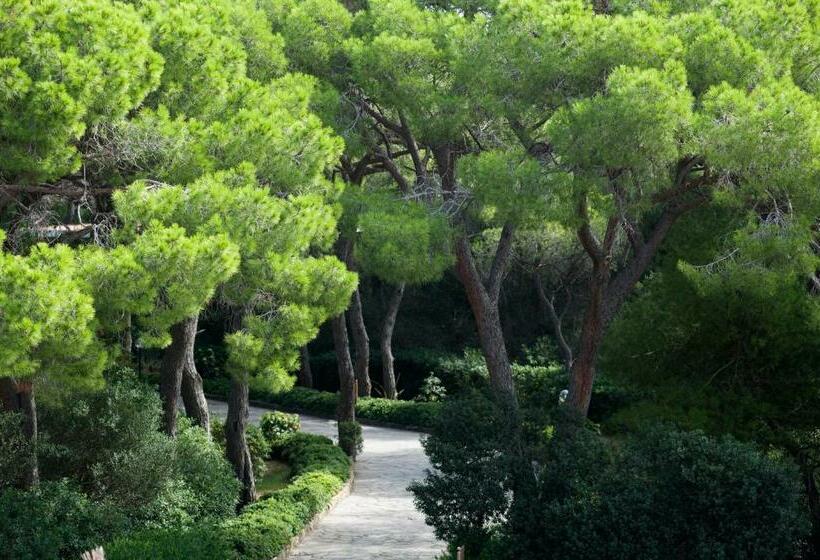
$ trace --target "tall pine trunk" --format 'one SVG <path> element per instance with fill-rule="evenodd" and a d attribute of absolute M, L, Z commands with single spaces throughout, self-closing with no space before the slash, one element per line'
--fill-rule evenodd
<path fill-rule="evenodd" d="M 588 305 L 585 311 L 581 330 L 577 355 L 571 369 L 570 381 L 567 402 L 580 416 L 586 417 L 589 409 L 596 370 L 596 365 L 605 329 L 604 312 L 607 282 L 609 277 L 608 264 L 595 266 L 590 280 Z"/>
<path fill-rule="evenodd" d="M 355 421 L 355 407 L 357 396 L 355 377 L 349 350 L 349 344 L 344 312 L 331 320 L 331 324 L 335 351 L 337 358 L 337 366 L 339 378 L 339 393 L 337 405 L 337 422 Z"/>
<path fill-rule="evenodd" d="M 225 426 L 226 450 L 226 456 L 233 466 L 237 478 L 242 484 L 242 490 L 240 500 L 240 507 L 253 502 L 256 498 L 256 492 L 252 461 L 246 437 L 246 432 L 249 415 L 249 390 L 247 377 L 231 379 L 228 406 L 228 411 Z"/>
<path fill-rule="evenodd" d="M 381 347 L 384 396 L 389 399 L 398 399 L 398 394 L 394 367 L 394 357 L 392 351 L 392 339 L 397 316 L 403 296 L 406 284 L 402 283 L 393 288 L 381 326 L 380 347 Z"/>
<path fill-rule="evenodd" d="M 178 396 L 181 392 L 183 373 L 189 348 L 191 353 L 197 326 L 197 317 L 194 316 L 172 326 L 170 330 L 171 338 L 171 344 L 164 350 L 160 370 L 160 390 L 163 406 L 163 428 L 167 435 L 175 438 L 177 430 Z"/>
<path fill-rule="evenodd" d="M 25 488 L 29 488 L 39 483 L 39 472 L 37 456 L 38 426 L 37 411 L 32 382 L 27 380 L 23 381 L 18 381 L 12 378 L 0 378 L 0 396 L 2 396 L 3 408 L 9 412 L 16 412 L 22 414 L 22 432 L 24 437 L 29 443 L 30 454 L 22 456 L 18 459 L 24 464 L 22 484 Z"/>
<path fill-rule="evenodd" d="M 313 379 L 310 361 L 310 353 L 307 345 L 305 345 L 300 348 L 300 368 L 297 374 L 297 385 L 302 387 L 313 388 Z"/>
<path fill-rule="evenodd" d="M 369 374 L 370 349 L 369 338 L 364 320 L 360 291 L 358 288 L 354 292 L 351 299 L 351 303 L 348 316 L 350 321 L 351 333 L 355 354 L 353 362 L 354 371 L 357 382 L 359 396 L 370 396 L 372 390 L 372 386 Z"/>
<path fill-rule="evenodd" d="M 205 396 L 202 378 L 196 368 L 194 356 L 195 340 L 198 323 L 198 316 L 192 318 L 192 328 L 186 331 L 185 352 L 183 363 L 181 393 L 187 415 L 200 427 L 210 436 L 210 419 L 207 400 Z"/>

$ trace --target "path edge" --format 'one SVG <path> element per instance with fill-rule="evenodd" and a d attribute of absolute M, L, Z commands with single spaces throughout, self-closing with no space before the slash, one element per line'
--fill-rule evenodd
<path fill-rule="evenodd" d="M 248 403 L 252 406 L 259 408 L 264 408 L 270 410 L 301 414 L 307 416 L 330 420 L 336 420 L 334 416 L 319 413 L 298 407 L 283 406 L 264 401 L 249 399 Z M 424 428 L 416 426 L 396 423 L 359 417 L 357 416 L 356 421 L 364 426 L 368 426 L 413 432 L 423 435 L 429 435 L 429 428 Z M 212 393 L 205 393 L 206 398 L 214 401 L 227 402 L 224 396 Z M 273 560 L 280 560 L 276 558 Z"/>
<path fill-rule="evenodd" d="M 297 547 L 336 506 L 343 499 L 349 496 L 352 492 L 355 476 L 355 462 L 351 467 L 350 476 L 339 491 L 322 511 L 318 512 L 302 529 L 299 533 L 292 538 L 288 545 L 275 557 L 271 560 L 288 560 Z"/>

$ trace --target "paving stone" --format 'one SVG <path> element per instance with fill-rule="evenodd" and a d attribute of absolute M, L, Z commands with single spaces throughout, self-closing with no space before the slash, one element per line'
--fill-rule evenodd
<path fill-rule="evenodd" d="M 420 433 L 369 426 L 363 426 L 364 448 L 355 465 L 355 481 L 351 494 L 339 502 L 336 506 L 300 544 L 290 558 L 296 560 L 432 560 L 442 553 L 445 545 L 437 540 L 414 506 L 411 494 L 405 489 L 412 481 L 422 478 L 429 464 L 420 444 Z M 336 440 L 336 421 L 300 415 L 303 431 L 329 436 Z M 227 410 L 226 403 L 209 401 L 211 413 L 224 418 Z M 250 421 L 257 422 L 266 409 L 250 407 Z"/>

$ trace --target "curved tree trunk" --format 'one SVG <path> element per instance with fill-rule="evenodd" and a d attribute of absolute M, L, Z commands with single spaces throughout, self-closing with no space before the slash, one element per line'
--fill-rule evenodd
<path fill-rule="evenodd" d="M 249 393 L 248 382 L 246 378 L 233 378 L 231 382 L 228 404 L 228 410 L 225 426 L 226 448 L 226 456 L 234 467 L 235 474 L 242 485 L 242 491 L 240 499 L 240 507 L 256 500 L 256 492 L 252 461 L 246 437 L 246 431 L 249 414 Z"/>
<path fill-rule="evenodd" d="M 310 363 L 310 356 L 308 346 L 306 344 L 300 348 L 300 368 L 297 374 L 297 384 L 302 387 L 313 388 L 313 378 Z"/>
<path fill-rule="evenodd" d="M 398 394 L 394 369 L 394 358 L 392 352 L 392 339 L 397 316 L 403 296 L 405 288 L 405 284 L 401 283 L 393 289 L 382 324 L 381 331 L 380 341 L 382 360 L 384 394 L 385 398 L 392 399 L 398 399 Z"/>
<path fill-rule="evenodd" d="M 507 408 L 513 418 L 518 416 L 518 401 L 509 358 L 506 349 L 499 312 L 498 297 L 511 247 L 513 231 L 511 226 L 505 225 L 491 274 L 489 287 L 485 287 L 473 259 L 468 239 L 463 236 L 456 241 L 456 267 L 458 275 L 464 287 L 475 321 L 479 337 L 480 346 L 489 372 L 491 386 L 500 404 Z"/>
<path fill-rule="evenodd" d="M 596 266 L 590 281 L 590 296 L 584 316 L 581 330 L 577 355 L 571 370 L 567 402 L 580 416 L 586 417 L 588 413 L 595 376 L 595 368 L 604 333 L 604 311 L 608 274 L 608 262 L 604 271 L 602 266 Z"/>
<path fill-rule="evenodd" d="M 198 322 L 198 316 L 192 318 L 192 328 L 186 331 L 185 352 L 183 363 L 181 393 L 187 415 L 210 436 L 210 420 L 208 406 L 204 391 L 202 378 L 196 368 L 194 357 L 195 340 Z"/>
<path fill-rule="evenodd" d="M 364 320 L 360 292 L 358 287 L 352 295 L 348 316 L 350 321 L 351 331 L 351 337 L 353 341 L 355 356 L 353 363 L 355 375 L 357 382 L 359 396 L 370 396 L 372 390 L 372 386 L 369 375 L 370 347 L 369 342 L 369 338 Z"/>
<path fill-rule="evenodd" d="M 29 488 L 39 483 L 39 472 L 37 456 L 38 425 L 36 403 L 33 390 L 33 385 L 31 381 L 17 381 L 12 378 L 0 378 L 0 396 L 2 396 L 3 408 L 9 412 L 18 412 L 23 416 L 22 429 L 23 434 L 30 444 L 31 454 L 20 458 L 25 465 L 23 483 L 24 488 Z"/>
<path fill-rule="evenodd" d="M 536 273 L 534 276 L 534 281 L 537 293 L 542 306 L 543 312 L 553 328 L 553 333 L 562 359 L 567 371 L 571 370 L 574 361 L 573 352 L 563 333 L 562 316 L 557 313 L 552 298 L 548 297 L 545 292 L 540 276 Z"/>
<path fill-rule="evenodd" d="M 355 421 L 355 407 L 357 396 L 355 376 L 349 350 L 349 344 L 344 312 L 331 320 L 334 345 L 337 358 L 337 366 L 340 386 L 337 407 L 337 422 Z"/>
<path fill-rule="evenodd" d="M 182 385 L 183 372 L 189 346 L 192 347 L 196 332 L 197 322 L 196 316 L 184 320 L 172 326 L 170 330 L 172 340 L 170 345 L 164 350 L 160 370 L 160 392 L 163 404 L 163 428 L 167 435 L 175 438 L 177 429 L 178 399 Z"/>

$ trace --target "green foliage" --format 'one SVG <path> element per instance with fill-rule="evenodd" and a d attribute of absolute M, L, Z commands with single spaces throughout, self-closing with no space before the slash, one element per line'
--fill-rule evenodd
<path fill-rule="evenodd" d="M 424 380 L 418 396 L 417 396 L 415 400 L 423 402 L 437 402 L 443 400 L 447 394 L 446 389 L 436 375 L 431 373 Z"/>
<path fill-rule="evenodd" d="M 273 444 L 265 435 L 262 429 L 256 425 L 250 424 L 245 431 L 245 435 L 251 457 L 252 466 L 255 478 L 259 478 L 263 477 L 267 469 L 265 461 L 270 457 Z M 223 421 L 218 419 L 211 419 L 211 426 L 212 438 L 224 454 L 226 444 L 225 437 L 225 425 Z"/>
<path fill-rule="evenodd" d="M 790 558 L 807 528 L 796 468 L 727 437 L 718 441 L 700 433 L 661 428 L 639 433 L 616 444 L 582 427 L 525 433 L 525 451 L 515 450 L 501 414 L 489 400 L 475 397 L 447 403 L 432 434 L 423 444 L 434 468 L 424 481 L 410 486 L 417 503 L 438 536 L 451 544 L 466 545 L 469 554 L 478 558 L 518 558 L 541 555 L 572 558 L 667 558 L 683 548 L 691 558 Z"/>
<path fill-rule="evenodd" d="M 226 540 L 217 527 L 204 526 L 185 531 L 173 530 L 153 530 L 143 531 L 121 537 L 105 545 L 104 549 L 107 560 L 189 560 L 193 558 L 205 560 L 222 560 L 231 557 L 231 550 Z"/>
<path fill-rule="evenodd" d="M 576 441 L 557 444 L 559 456 L 547 464 L 541 477 L 544 527 L 548 528 L 542 541 L 532 543 L 533 549 L 574 558 L 635 558 L 666 558 L 684 546 L 690 558 L 790 558 L 807 528 L 800 497 L 797 472 L 791 465 L 779 463 L 730 438 L 714 440 L 698 432 L 684 432 L 656 429 L 629 439 L 626 445 L 616 450 L 607 449 L 607 444 L 595 436 L 578 437 Z"/>
<path fill-rule="evenodd" d="M 285 413 L 280 411 L 273 412 L 267 412 L 262 415 L 259 422 L 259 426 L 268 442 L 272 445 L 284 436 L 291 433 L 300 431 L 300 420 L 298 415 Z"/>
<path fill-rule="evenodd" d="M 280 438 L 276 452 L 292 466 L 294 477 L 288 486 L 273 493 L 264 499 L 244 509 L 241 515 L 224 523 L 221 527 L 222 533 L 234 549 L 237 558 L 252 560 L 267 560 L 279 554 L 313 517 L 326 507 L 350 477 L 351 465 L 344 452 L 327 438 L 296 432 Z"/>
<path fill-rule="evenodd" d="M 0 307 L 3 311 L 0 321 L 0 375 L 23 378 L 46 373 L 53 379 L 90 377 L 99 372 L 102 365 L 101 355 L 94 353 L 92 324 L 93 316 L 92 300 L 83 290 L 82 284 L 79 280 L 72 250 L 65 246 L 48 247 L 44 243 L 33 247 L 29 255 L 25 257 L 0 252 Z M 0 241 L 5 236 L 0 232 Z"/>
<path fill-rule="evenodd" d="M 198 234 L 223 235 L 240 250 L 239 272 L 222 283 L 218 296 L 222 304 L 245 310 L 246 316 L 242 332 L 232 334 L 229 340 L 229 369 L 236 375 L 255 374 L 278 381 L 280 389 L 292 383 L 287 373 L 296 366 L 299 347 L 313 337 L 322 321 L 343 311 L 357 279 L 336 258 L 311 256 L 317 251 L 327 250 L 333 240 L 335 219 L 332 209 L 318 193 L 276 197 L 268 188 L 258 185 L 254 168 L 243 166 L 237 170 L 206 176 L 185 188 L 172 186 L 151 190 L 142 182 L 115 194 L 114 201 L 128 231 L 134 231 L 155 221 L 180 225 L 191 237 Z"/>
<path fill-rule="evenodd" d="M 123 372 L 111 379 L 103 391 L 69 395 L 61 402 L 42 406 L 42 428 L 57 453 L 43 457 L 41 468 L 44 478 L 66 477 L 76 481 L 95 500 L 112 506 L 126 516 L 130 527 L 174 527 L 232 515 L 238 499 L 238 483 L 220 448 L 210 441 L 200 429 L 183 425 L 176 439 L 171 439 L 159 432 L 161 411 L 159 399 L 153 389 L 135 379 L 133 373 Z"/>
<path fill-rule="evenodd" d="M 450 247 L 450 228 L 445 217 L 440 215 L 431 215 L 429 210 L 416 203 L 398 201 L 376 196 L 364 197 L 364 207 L 357 215 L 355 238 L 355 259 L 364 272 L 371 274 L 390 284 L 422 284 L 437 280 L 453 263 Z"/>
<path fill-rule="evenodd" d="M 5 0 L 0 5 L 0 26 L 4 30 L 0 43 L 0 127 L 4 132 L 0 147 L 0 177 L 9 182 L 51 180 L 79 169 L 80 159 L 76 145 L 87 125 L 101 120 L 120 118 L 140 104 L 147 93 L 157 85 L 163 59 L 151 49 L 148 30 L 133 7 L 107 0 L 80 0 L 68 4 L 54 0 L 42 2 Z"/>
<path fill-rule="evenodd" d="M 20 458 L 32 457 L 34 452 L 30 441 L 25 438 L 22 431 L 23 416 L 18 413 L 0 412 L 0 491 L 15 484 L 22 479 L 26 462 Z"/>
<path fill-rule="evenodd" d="M 433 425 L 439 410 L 439 403 L 395 400 L 369 397 L 357 399 L 356 410 L 357 418 L 412 428 L 426 429 Z M 276 393 L 251 389 L 251 398 L 276 406 L 275 408 L 334 418 L 337 404 L 337 394 L 298 387 L 288 391 Z M 219 380 L 204 379 L 206 391 L 227 396 L 227 385 Z"/>
<path fill-rule="evenodd" d="M 103 507 L 93 502 L 68 481 L 44 481 L 30 491 L 11 489 L 0 491 L 0 559 L 40 560 L 46 558 L 78 558 L 81 552 L 98 546 L 103 538 L 115 528 L 118 518 L 116 510 Z"/>
<path fill-rule="evenodd" d="M 339 447 L 344 450 L 347 455 L 354 458 L 363 450 L 362 426 L 358 422 L 352 421 L 346 421 L 344 422 L 339 422 Z"/>

